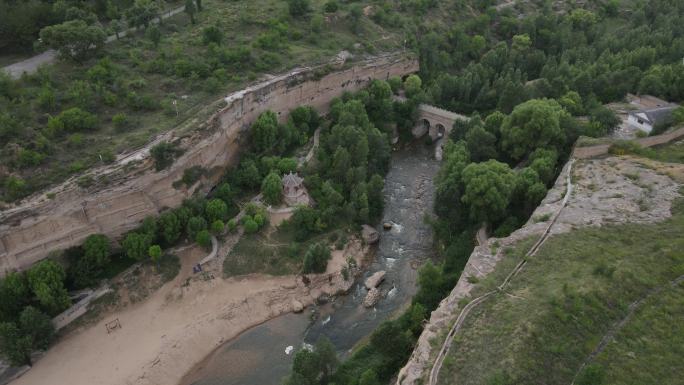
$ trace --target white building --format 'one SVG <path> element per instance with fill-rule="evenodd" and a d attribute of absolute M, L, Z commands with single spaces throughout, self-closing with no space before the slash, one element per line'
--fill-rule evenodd
<path fill-rule="evenodd" d="M 664 107 L 659 107 L 650 109 L 631 111 L 628 116 L 628 124 L 629 124 L 649 134 L 657 124 L 666 122 L 671 119 L 672 111 L 677 107 L 671 106 L 666 106 Z"/>

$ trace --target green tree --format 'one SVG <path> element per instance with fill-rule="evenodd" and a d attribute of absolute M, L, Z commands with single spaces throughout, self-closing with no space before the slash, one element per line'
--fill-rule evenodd
<path fill-rule="evenodd" d="M 196 12 L 197 14 L 197 9 L 194 0 L 185 0 L 185 11 L 190 17 L 192 25 L 196 23 L 195 16 Z"/>
<path fill-rule="evenodd" d="M 502 218 L 506 213 L 515 185 L 515 175 L 508 165 L 499 162 L 495 160 L 490 160 L 483 163 L 472 163 L 463 170 L 463 180 L 465 188 L 464 194 L 462 200 L 466 205 L 468 209 L 470 217 L 473 221 L 492 223 Z"/>
<path fill-rule="evenodd" d="M 162 36 L 161 31 L 157 25 L 151 27 L 147 30 L 147 34 L 156 49 L 158 47 Z"/>
<path fill-rule="evenodd" d="M 162 254 L 162 250 L 160 246 L 158 245 L 153 245 L 148 248 L 148 255 L 154 263 L 156 263 L 158 266 L 161 260 Z"/>
<path fill-rule="evenodd" d="M 417 75 L 413 74 L 408 76 L 404 82 L 404 89 L 407 97 L 411 98 L 416 96 L 420 93 L 422 85 L 422 79 Z"/>
<path fill-rule="evenodd" d="M 176 156 L 177 156 L 181 153 L 174 144 L 167 142 L 160 142 L 152 147 L 150 150 L 150 153 L 154 160 L 156 170 L 160 171 L 170 166 L 173 162 Z"/>
<path fill-rule="evenodd" d="M 220 199 L 216 198 L 209 201 L 206 205 L 205 211 L 207 219 L 210 221 L 219 220 L 224 220 L 228 212 L 228 208 L 225 202 Z"/>
<path fill-rule="evenodd" d="M 522 159 L 534 149 L 545 147 L 557 147 L 563 143 L 564 137 L 561 127 L 561 120 L 568 115 L 556 101 L 545 99 L 533 99 L 516 106 L 513 111 L 504 121 L 501 128 L 502 140 L 502 147 L 515 160 Z"/>
<path fill-rule="evenodd" d="M 182 224 L 180 220 L 174 211 L 164 211 L 160 216 L 158 222 L 158 226 L 161 232 L 161 236 L 168 245 L 173 245 L 179 238 L 181 234 L 182 228 Z"/>
<path fill-rule="evenodd" d="M 276 205 L 280 203 L 282 199 L 282 180 L 280 176 L 275 172 L 270 172 L 264 179 L 262 183 L 261 189 L 264 199 L 268 204 L 272 205 Z"/>
<path fill-rule="evenodd" d="M 252 126 L 253 143 L 257 152 L 261 152 L 269 150 L 273 148 L 277 142 L 278 130 L 277 115 L 271 111 L 266 111 L 260 115 Z"/>
<path fill-rule="evenodd" d="M 62 266 L 51 260 L 45 259 L 32 267 L 27 273 L 28 282 L 29 286 L 37 298 L 41 306 L 50 314 L 56 314 L 65 309 L 70 305 L 70 300 L 64 284 L 66 274 Z"/>
<path fill-rule="evenodd" d="M 224 182 L 218 186 L 214 192 L 214 196 L 219 199 L 223 200 L 226 204 L 230 204 L 233 200 L 233 192 L 230 185 L 228 183 Z"/>
<path fill-rule="evenodd" d="M 325 244 L 317 243 L 310 246 L 305 254 L 303 264 L 303 273 L 307 274 L 310 273 L 321 273 L 325 272 L 329 260 L 331 256 L 330 250 Z"/>
<path fill-rule="evenodd" d="M 478 162 L 497 158 L 497 153 L 496 146 L 497 140 L 496 136 L 489 132 L 481 125 L 477 125 L 469 130 L 465 135 L 465 139 L 467 143 L 467 147 L 473 161 Z"/>
<path fill-rule="evenodd" d="M 33 307 L 27 306 L 19 315 L 17 323 L 9 322 L 0 323 L 0 352 L 13 366 L 32 365 L 31 354 L 36 349 L 45 350 L 54 338 L 54 328 L 49 317 Z"/>
<path fill-rule="evenodd" d="M 380 219 L 382 215 L 384 207 L 384 198 L 383 194 L 384 182 L 383 178 L 380 175 L 374 174 L 370 179 L 367 185 L 367 195 L 369 207 L 369 216 L 372 221 Z"/>
<path fill-rule="evenodd" d="M 352 4 L 350 8 L 348 18 L 350 19 L 351 29 L 354 34 L 359 34 L 361 25 L 361 21 L 363 14 L 363 10 L 360 4 Z"/>
<path fill-rule="evenodd" d="M 257 232 L 259 230 L 259 226 L 257 222 L 251 217 L 247 215 L 247 219 L 243 222 L 243 225 L 245 233 L 250 234 Z"/>
<path fill-rule="evenodd" d="M 83 20 L 71 20 L 63 23 L 46 27 L 41 30 L 40 37 L 43 43 L 52 48 L 58 51 L 61 56 L 78 62 L 82 62 L 102 48 L 105 42 L 106 34 L 101 27 L 94 25 L 87 25 Z"/>
<path fill-rule="evenodd" d="M 202 30 L 203 43 L 205 44 L 214 43 L 218 45 L 221 45 L 223 41 L 224 33 L 218 25 L 213 25 L 208 27 L 207 27 Z"/>
<path fill-rule="evenodd" d="M 198 233 L 203 230 L 207 229 L 207 222 L 203 217 L 195 216 L 189 219 L 187 225 L 186 231 L 189 239 L 195 239 Z"/>
<path fill-rule="evenodd" d="M 99 234 L 95 234 L 87 237 L 82 247 L 83 251 L 83 255 L 76 260 L 70 271 L 70 275 L 73 277 L 74 283 L 77 287 L 87 287 L 97 284 L 97 278 L 102 274 L 103 270 L 110 262 L 110 243 L 106 236 Z"/>
<path fill-rule="evenodd" d="M 20 313 L 22 308 L 31 301 L 31 291 L 28 284 L 26 274 L 18 272 L 9 272 L 5 277 L 0 280 L 0 322 L 11 321 L 15 320 L 17 315 Z"/>
<path fill-rule="evenodd" d="M 144 260 L 148 255 L 148 250 L 152 243 L 152 237 L 148 234 L 144 234 L 133 232 L 128 234 L 122 243 L 123 248 L 128 256 L 129 257 L 138 261 Z"/>
<path fill-rule="evenodd" d="M 320 216 L 318 211 L 307 206 L 298 206 L 289 221 L 291 227 L 294 231 L 295 240 L 299 241 L 303 241 L 307 239 L 312 235 L 320 230 Z"/>
<path fill-rule="evenodd" d="M 371 368 L 363 372 L 359 380 L 359 385 L 381 385 L 380 381 L 379 380 L 375 371 Z"/>
<path fill-rule="evenodd" d="M 310 0 L 287 0 L 288 4 L 288 10 L 291 16 L 296 17 L 304 17 L 310 12 L 311 6 Z"/>
<path fill-rule="evenodd" d="M 134 4 L 126 12 L 126 18 L 131 27 L 141 28 L 147 29 L 151 22 L 159 16 L 160 9 L 157 3 L 151 0 L 135 0 Z"/>
<path fill-rule="evenodd" d="M 684 106 L 679 106 L 672 112 L 674 123 L 678 124 L 683 123 L 684 123 Z"/>
<path fill-rule="evenodd" d="M 225 226 L 224 222 L 218 219 L 214 221 L 213 221 L 211 225 L 211 232 L 216 235 L 219 235 L 223 233 Z"/>
<path fill-rule="evenodd" d="M 86 131 L 93 130 L 97 124 L 97 117 L 94 115 L 77 107 L 73 107 L 63 111 L 60 114 L 53 118 L 49 118 L 48 123 L 48 128 L 52 136 L 54 136 L 64 131 L 72 132 L 75 131 Z"/>

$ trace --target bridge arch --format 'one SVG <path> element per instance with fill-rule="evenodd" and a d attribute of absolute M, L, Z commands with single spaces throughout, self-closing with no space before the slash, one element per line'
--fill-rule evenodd
<path fill-rule="evenodd" d="M 417 138 L 427 134 L 434 140 L 436 140 L 448 136 L 451 131 L 456 120 L 468 120 L 468 118 L 462 115 L 426 104 L 421 104 L 419 107 L 419 119 L 417 124 L 413 131 L 413 135 Z"/>

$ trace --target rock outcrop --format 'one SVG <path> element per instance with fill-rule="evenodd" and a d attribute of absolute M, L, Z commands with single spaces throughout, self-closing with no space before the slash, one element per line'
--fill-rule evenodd
<path fill-rule="evenodd" d="M 287 74 L 275 77 L 229 95 L 222 102 L 224 106 L 212 116 L 207 123 L 197 123 L 201 130 L 193 130 L 191 135 L 178 138 L 174 132 L 163 133 L 142 149 L 120 156 L 116 165 L 91 170 L 88 175 L 106 185 L 85 190 L 77 186 L 74 178 L 69 182 L 52 189 L 53 199 L 48 199 L 42 194 L 37 194 L 15 207 L 4 210 L 0 215 L 0 275 L 11 270 L 24 269 L 47 256 L 50 251 L 80 244 L 89 234 L 102 233 L 113 239 L 135 227 L 147 216 L 156 215 L 166 208 L 176 206 L 199 189 L 204 193 L 216 182 L 225 169 L 237 161 L 240 149 L 250 125 L 263 111 L 270 110 L 275 112 L 282 121 L 290 110 L 300 105 L 309 105 L 325 114 L 331 100 L 346 91 L 356 91 L 364 87 L 373 79 L 382 79 L 409 74 L 418 71 L 418 60 L 401 55 L 390 55 L 357 63 L 345 69 L 343 64 L 337 65 L 339 69 L 321 77 L 328 67 L 298 69 Z M 157 172 L 149 155 L 149 148 L 162 141 L 180 143 L 185 152 L 169 169 Z M 174 187 L 174 183 L 182 178 L 184 170 L 194 166 L 203 167 L 207 172 L 200 182 L 188 187 Z"/>
<path fill-rule="evenodd" d="M 378 288 L 374 287 L 368 291 L 368 292 L 363 302 L 363 306 L 369 308 L 373 306 L 378 302 L 381 297 L 381 292 Z"/>
<path fill-rule="evenodd" d="M 375 273 L 365 280 L 365 285 L 368 290 L 378 287 L 381 284 L 385 277 L 386 273 L 384 270 Z"/>

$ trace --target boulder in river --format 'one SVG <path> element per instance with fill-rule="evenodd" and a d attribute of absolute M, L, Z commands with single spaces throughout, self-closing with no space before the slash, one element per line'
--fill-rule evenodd
<path fill-rule="evenodd" d="M 375 288 L 380 285 L 380 284 L 384 279 L 386 274 L 387 273 L 383 270 L 377 272 L 372 275 L 365 281 L 365 285 L 368 290 Z"/>
<path fill-rule="evenodd" d="M 362 236 L 364 240 L 367 244 L 372 244 L 378 242 L 379 238 L 379 235 L 376 229 L 368 225 L 363 224 L 362 229 Z"/>
<path fill-rule="evenodd" d="M 368 308 L 374 306 L 379 300 L 381 296 L 381 293 L 379 289 L 374 287 L 374 288 L 370 289 L 365 298 L 363 302 L 363 305 Z"/>
<path fill-rule="evenodd" d="M 304 309 L 304 307 L 302 303 L 297 300 L 293 300 L 292 303 L 293 308 L 293 312 L 298 313 L 302 312 Z"/>
<path fill-rule="evenodd" d="M 391 222 L 385 222 L 383 225 L 384 230 L 390 230 L 393 226 Z"/>

